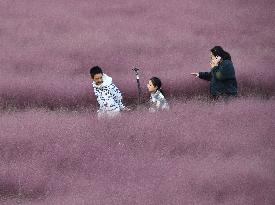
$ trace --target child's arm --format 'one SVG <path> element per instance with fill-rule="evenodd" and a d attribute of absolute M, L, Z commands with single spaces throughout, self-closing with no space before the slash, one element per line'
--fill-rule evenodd
<path fill-rule="evenodd" d="M 215 71 L 215 76 L 217 79 L 223 81 L 221 80 L 233 79 L 235 78 L 235 74 L 233 65 L 231 61 L 224 61 L 222 65 L 221 65 L 219 70 L 216 73 Z"/>

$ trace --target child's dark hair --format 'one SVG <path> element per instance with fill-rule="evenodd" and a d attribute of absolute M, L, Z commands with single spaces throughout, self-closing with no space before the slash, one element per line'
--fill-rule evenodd
<path fill-rule="evenodd" d="M 152 77 L 150 80 L 155 88 L 156 86 L 158 91 L 159 90 L 164 96 L 164 93 L 161 87 L 162 85 L 162 83 L 160 79 L 156 77 Z"/>
<path fill-rule="evenodd" d="M 211 51 L 214 56 L 219 56 L 224 60 L 230 60 L 231 62 L 231 57 L 229 53 L 223 50 L 224 49 L 220 46 L 216 46 L 212 48 Z"/>
<path fill-rule="evenodd" d="M 93 79 L 95 75 L 98 74 L 103 74 L 103 71 L 102 70 L 99 66 L 95 66 L 90 69 L 90 74 Z"/>

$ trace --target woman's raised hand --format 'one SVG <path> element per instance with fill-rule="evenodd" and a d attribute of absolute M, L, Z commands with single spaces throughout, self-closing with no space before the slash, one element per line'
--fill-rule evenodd
<path fill-rule="evenodd" d="M 219 58 L 213 57 L 211 57 L 210 65 L 212 69 L 213 68 L 217 66 L 218 66 L 218 65 L 220 61 L 220 56 Z"/>
<path fill-rule="evenodd" d="M 199 77 L 199 73 L 192 73 L 190 74 L 196 76 L 194 77 Z"/>

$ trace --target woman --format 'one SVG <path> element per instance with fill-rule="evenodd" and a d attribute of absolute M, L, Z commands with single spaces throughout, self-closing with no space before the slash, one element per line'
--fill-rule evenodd
<path fill-rule="evenodd" d="M 211 68 L 211 72 L 206 72 L 192 73 L 190 74 L 202 79 L 209 81 L 210 81 L 210 92 L 214 99 L 218 99 L 221 96 L 225 96 L 226 98 L 230 96 L 237 96 L 237 82 L 236 80 L 234 67 L 229 53 L 223 50 L 223 48 L 219 46 L 215 46 L 215 47 L 211 49 L 211 63 L 210 61 Z"/>

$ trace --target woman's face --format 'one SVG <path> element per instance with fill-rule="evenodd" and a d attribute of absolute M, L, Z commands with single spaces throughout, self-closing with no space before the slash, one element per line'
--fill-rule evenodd
<path fill-rule="evenodd" d="M 216 57 L 214 56 L 212 52 L 211 53 L 211 61 L 215 60 Z"/>
<path fill-rule="evenodd" d="M 221 59 L 222 58 L 218 56 L 214 56 L 212 52 L 211 53 L 211 62 L 219 63 Z"/>
<path fill-rule="evenodd" d="M 157 88 L 158 87 L 155 87 L 152 83 L 150 79 L 147 85 L 148 91 L 151 93 L 156 92 Z"/>

